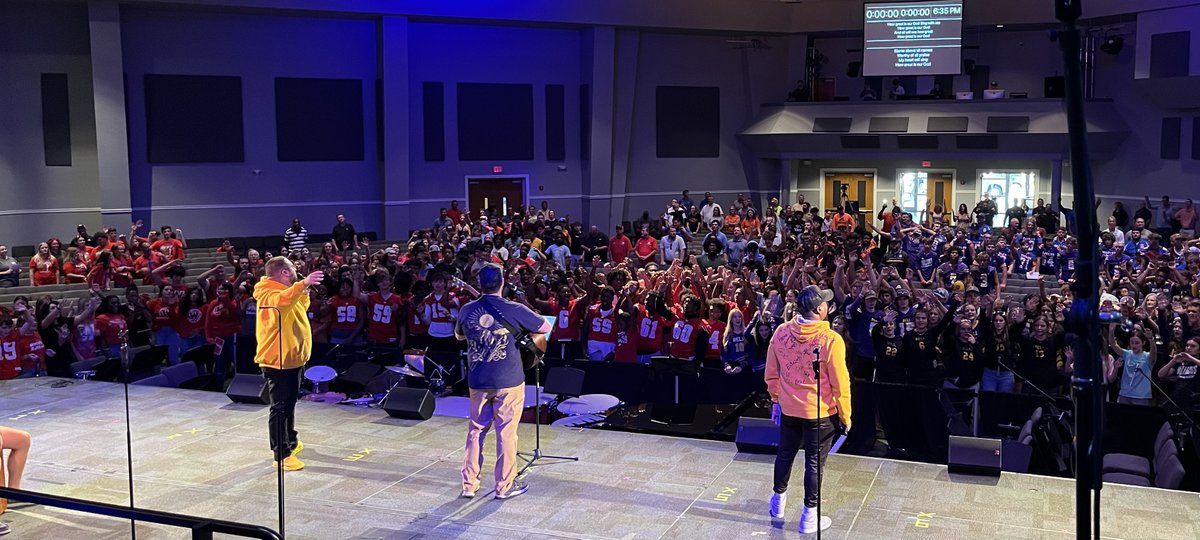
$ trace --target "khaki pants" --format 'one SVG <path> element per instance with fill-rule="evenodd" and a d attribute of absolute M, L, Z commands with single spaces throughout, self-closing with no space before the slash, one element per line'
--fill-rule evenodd
<path fill-rule="evenodd" d="M 464 489 L 473 491 L 478 489 L 481 470 L 484 462 L 483 448 L 487 431 L 494 425 L 497 433 L 497 460 L 495 468 L 495 489 L 498 494 L 506 493 L 516 477 L 518 427 L 525 400 L 525 385 L 497 390 L 470 390 L 470 418 L 462 473 Z"/>

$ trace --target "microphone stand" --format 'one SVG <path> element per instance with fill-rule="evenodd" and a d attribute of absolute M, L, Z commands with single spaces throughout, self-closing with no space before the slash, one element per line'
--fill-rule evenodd
<path fill-rule="evenodd" d="M 1197 426 L 1196 422 L 1189 412 L 1177 403 L 1154 379 L 1141 368 L 1136 368 L 1135 372 L 1146 378 L 1150 382 L 1152 386 L 1160 392 L 1166 400 L 1176 408 L 1187 421 L 1190 426 L 1195 427 Z"/>
<path fill-rule="evenodd" d="M 119 335 L 122 341 L 119 354 L 123 373 L 126 423 L 127 464 L 129 476 L 129 509 L 135 509 L 132 444 L 129 398 L 129 385 L 131 361 L 129 356 L 127 331 L 121 331 Z M 130 518 L 131 539 L 136 540 L 136 521 Z"/>
<path fill-rule="evenodd" d="M 540 435 L 541 415 L 543 404 L 541 398 L 541 386 L 540 367 L 543 361 L 539 358 L 534 364 L 535 376 L 535 427 L 535 446 L 531 452 L 518 452 L 518 457 L 527 462 L 518 473 L 517 478 L 525 476 L 531 468 L 541 465 L 548 465 L 565 462 L 579 462 L 579 456 L 559 456 L 542 454 L 540 447 Z M 549 463 L 536 463 L 542 459 L 556 460 Z"/>
<path fill-rule="evenodd" d="M 277 446 L 275 452 L 277 475 L 279 531 L 281 537 L 285 537 L 285 495 L 283 457 L 282 446 Z M 256 309 L 261 310 L 267 309 L 276 311 L 278 322 L 277 329 L 277 342 L 279 350 L 279 365 L 282 370 L 283 353 L 282 340 L 282 313 L 277 306 L 260 306 Z M 275 433 L 277 442 L 281 444 L 286 434 L 281 416 L 277 421 L 271 423 L 270 429 Z"/>
<path fill-rule="evenodd" d="M 1052 403 L 1056 401 L 1054 397 L 1033 383 L 1006 364 L 997 357 L 996 360 L 998 365 L 999 365 L 1010 372 L 1013 373 L 1016 378 L 1020 379 L 1022 383 L 1028 385 Z"/>
<path fill-rule="evenodd" d="M 817 387 L 817 428 L 816 426 L 817 453 L 817 540 L 821 540 L 822 531 L 822 504 L 821 500 L 823 464 L 821 458 L 821 444 L 822 446 L 820 423 L 823 402 L 821 389 L 820 366 L 820 348 L 816 346 L 813 350 L 815 358 L 812 364 L 813 372 Z"/>

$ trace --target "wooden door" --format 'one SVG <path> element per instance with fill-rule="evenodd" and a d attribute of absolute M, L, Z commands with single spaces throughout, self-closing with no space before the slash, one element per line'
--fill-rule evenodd
<path fill-rule="evenodd" d="M 842 199 L 841 192 L 842 185 L 847 187 L 846 193 L 848 200 L 856 202 L 859 210 L 859 214 L 870 215 L 875 207 L 874 192 L 874 173 L 868 172 L 826 172 L 825 177 L 825 197 L 823 209 L 840 207 L 846 202 Z"/>
<path fill-rule="evenodd" d="M 489 177 L 487 178 L 472 178 L 468 180 L 468 208 L 477 214 L 479 209 L 493 209 L 495 215 L 500 216 L 510 215 L 515 211 L 523 211 L 525 202 L 524 183 L 524 178 L 503 177 L 501 178 Z"/>
<path fill-rule="evenodd" d="M 945 211 L 954 211 L 952 198 L 954 187 L 954 173 L 929 173 L 927 184 L 927 195 L 930 210 L 939 205 L 941 205 Z M 919 219 L 919 216 L 914 216 L 914 219 Z"/>

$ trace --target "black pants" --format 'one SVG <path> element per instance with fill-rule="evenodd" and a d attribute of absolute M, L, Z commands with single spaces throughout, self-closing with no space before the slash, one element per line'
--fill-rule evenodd
<path fill-rule="evenodd" d="M 263 367 L 262 372 L 267 384 L 270 402 L 269 429 L 271 449 L 276 461 L 280 461 L 291 453 L 297 445 L 297 433 L 294 427 L 294 414 L 300 388 L 301 368 L 279 369 Z"/>
<path fill-rule="evenodd" d="M 804 504 L 808 507 L 816 507 L 819 495 L 818 466 L 823 468 L 834 439 L 836 432 L 833 419 L 825 418 L 814 420 L 797 418 L 783 415 L 780 425 L 780 440 L 774 468 L 774 492 L 783 493 L 787 491 L 795 458 L 802 444 L 805 451 Z"/>

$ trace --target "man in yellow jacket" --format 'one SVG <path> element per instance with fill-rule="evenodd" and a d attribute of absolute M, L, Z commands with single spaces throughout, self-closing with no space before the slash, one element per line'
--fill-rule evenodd
<path fill-rule="evenodd" d="M 280 256 L 270 259 L 265 266 L 265 277 L 255 287 L 253 295 L 257 303 L 257 322 L 256 327 L 257 349 L 255 360 L 260 367 L 266 381 L 271 402 L 269 420 L 270 445 L 275 458 L 275 467 L 281 462 L 284 469 L 290 471 L 302 469 L 304 465 L 297 456 L 303 447 L 294 428 L 294 412 L 299 393 L 301 372 L 311 353 L 312 334 L 307 312 L 310 303 L 308 288 L 323 280 L 323 272 L 312 272 L 298 282 L 294 264 L 288 258 Z"/>
<path fill-rule="evenodd" d="M 765 378 L 773 404 L 771 417 L 780 427 L 780 437 L 774 472 L 774 493 L 771 499 L 771 516 L 777 518 L 783 518 L 788 484 L 796 454 L 802 444 L 805 450 L 804 504 L 799 531 L 807 534 L 828 528 L 832 524 L 830 518 L 819 516 L 816 509 L 820 493 L 819 469 L 823 466 L 839 427 L 845 431 L 849 431 L 851 420 L 850 379 L 845 360 L 845 342 L 826 321 L 834 294 L 830 291 L 810 286 L 801 291 L 797 299 L 799 316 L 781 325 L 772 336 L 766 359 Z M 819 364 L 819 380 L 816 375 L 814 364 Z"/>

